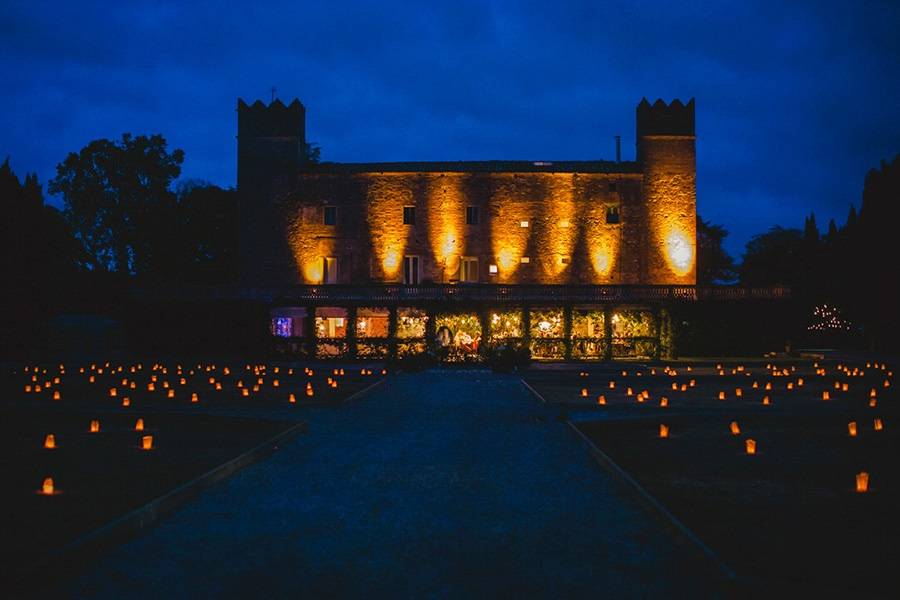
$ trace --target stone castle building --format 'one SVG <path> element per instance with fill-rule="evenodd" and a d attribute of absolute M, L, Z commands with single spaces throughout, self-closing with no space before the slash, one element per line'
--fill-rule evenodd
<path fill-rule="evenodd" d="M 304 105 L 238 101 L 238 189 L 240 200 L 241 281 L 244 288 L 277 289 L 272 305 L 272 333 L 291 342 L 290 349 L 315 356 L 392 356 L 420 352 L 439 342 L 463 356 L 477 355 L 487 344 L 522 343 L 538 358 L 609 358 L 620 355 L 661 355 L 670 352 L 671 331 L 665 303 L 696 297 L 696 189 L 694 100 L 649 103 L 645 98 L 636 109 L 637 153 L 635 161 L 585 161 L 515 160 L 453 162 L 317 163 L 307 160 Z"/>
<path fill-rule="evenodd" d="M 696 281 L 696 191 L 694 101 L 650 104 L 644 99 L 637 107 L 637 161 L 507 161 L 364 163 L 313 163 L 306 160 L 305 107 L 297 100 L 286 106 L 276 99 L 271 105 L 238 103 L 238 188 L 241 198 L 242 280 L 254 285 L 366 283 L 439 284 L 472 283 L 519 284 L 598 284 L 693 285 Z"/>

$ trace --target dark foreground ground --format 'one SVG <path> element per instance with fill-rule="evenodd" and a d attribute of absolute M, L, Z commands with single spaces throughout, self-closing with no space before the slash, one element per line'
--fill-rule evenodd
<path fill-rule="evenodd" d="M 532 373 L 527 380 L 576 421 L 586 435 L 719 554 L 747 585 L 761 593 L 775 589 L 850 597 L 893 596 L 900 583 L 897 570 L 900 533 L 900 433 L 897 406 L 889 369 L 866 367 L 865 360 L 850 364 L 849 375 L 830 360 L 819 374 L 811 362 L 779 365 L 790 372 L 776 376 L 765 362 L 745 365 L 744 370 L 731 373 L 737 364 L 724 365 L 722 376 L 714 365 L 678 367 L 677 376 L 634 366 L 623 369 L 590 370 L 585 378 L 578 367 Z M 855 475 L 863 470 L 870 474 L 870 490 L 863 495 L 855 491 Z M 757 454 L 747 455 L 744 447 L 747 438 L 757 441 Z M 659 425 L 669 426 L 669 438 L 659 438 Z M 647 389 L 651 398 L 638 403 L 636 394 Z M 857 424 L 857 436 L 849 436 L 848 423 Z M 835 390 L 834 383 L 848 384 L 848 391 Z M 729 428 L 736 421 L 741 432 L 735 436 Z M 605 395 L 606 406 L 596 405 L 599 394 Z M 660 407 L 660 398 L 667 397 L 670 406 Z M 880 432 L 873 427 L 876 418 L 883 423 Z M 876 394 L 875 406 L 870 406 L 872 389 Z M 826 389 L 831 399 L 821 400 Z M 589 398 L 580 397 L 586 387 Z"/>
<path fill-rule="evenodd" d="M 3 474 L 3 492 L 0 507 L 0 559 L 3 565 L 0 585 L 6 589 L 33 586 L 56 574 L 42 567 L 47 559 L 82 536 L 247 451 L 301 421 L 300 406 L 336 406 L 347 397 L 382 378 L 381 367 L 372 366 L 373 375 L 360 375 L 360 364 L 340 375 L 320 366 L 311 374 L 301 369 L 266 367 L 231 364 L 227 375 L 222 364 L 185 367 L 127 363 L 123 365 L 47 366 L 17 366 L 4 372 L 0 405 L 0 470 Z M 46 477 L 54 479 L 55 495 L 38 494 Z M 141 449 L 143 436 L 153 436 L 151 451 Z M 55 449 L 44 448 L 48 433 L 55 437 Z M 90 432 L 90 421 L 98 421 L 100 431 Z M 327 385 L 329 377 L 339 382 L 336 388 Z M 306 394 L 307 382 L 313 385 L 313 396 Z M 139 418 L 144 430 L 134 430 Z"/>
<path fill-rule="evenodd" d="M 536 597 L 706 597 L 713 582 L 705 565 L 694 562 L 691 550 L 677 546 L 595 464 L 565 424 L 555 420 L 556 411 L 537 402 L 516 376 L 474 371 L 438 371 L 394 376 L 359 400 L 341 407 L 300 409 L 311 428 L 265 461 L 248 468 L 180 510 L 148 534 L 111 552 L 61 594 L 93 598 L 152 597 Z"/>

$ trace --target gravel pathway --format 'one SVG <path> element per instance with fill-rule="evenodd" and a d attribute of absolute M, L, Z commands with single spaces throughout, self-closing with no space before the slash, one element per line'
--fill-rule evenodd
<path fill-rule="evenodd" d="M 63 596 L 110 598 L 303 597 L 705 597 L 709 591 L 697 587 L 702 580 L 680 556 L 684 553 L 591 461 L 589 454 L 551 408 L 538 403 L 516 377 L 480 371 L 437 371 L 393 376 L 358 401 L 338 408 L 306 409 L 310 433 L 296 437 L 267 460 L 246 469 L 179 510 L 147 534 L 110 552 L 64 592 Z"/>

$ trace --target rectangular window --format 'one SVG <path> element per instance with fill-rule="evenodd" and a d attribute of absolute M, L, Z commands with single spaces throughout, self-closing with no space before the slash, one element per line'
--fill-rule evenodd
<path fill-rule="evenodd" d="M 620 223 L 620 219 L 619 210 L 618 206 L 608 206 L 606 213 L 606 224 L 616 224 Z"/>
<path fill-rule="evenodd" d="M 324 225 L 332 226 L 336 225 L 337 216 L 337 211 L 336 207 L 332 206 L 325 206 L 323 213 L 323 219 Z"/>
<path fill-rule="evenodd" d="M 403 283 L 409 285 L 415 285 L 419 283 L 419 256 L 404 256 Z"/>
<path fill-rule="evenodd" d="M 564 256 L 560 258 L 560 260 L 561 264 L 566 265 L 570 264 L 570 257 L 566 256 Z"/>
<path fill-rule="evenodd" d="M 479 211 L 477 206 L 467 206 L 466 211 L 466 221 L 467 225 L 475 225 L 479 224 Z"/>
<path fill-rule="evenodd" d="M 521 220 L 523 221 L 520 221 L 520 227 L 523 228 L 528 228 L 529 226 L 529 221 L 525 220 Z"/>
<path fill-rule="evenodd" d="M 414 206 L 403 206 L 403 225 L 415 225 L 416 219 L 416 210 Z"/>
<path fill-rule="evenodd" d="M 478 259 L 474 257 L 463 257 L 461 260 L 461 276 L 460 280 L 463 282 L 478 282 L 479 278 L 478 265 Z"/>
<path fill-rule="evenodd" d="M 530 262 L 530 257 L 524 256 L 520 258 L 520 263 L 523 264 L 529 264 Z"/>
<path fill-rule="evenodd" d="M 335 257 L 326 257 L 323 261 L 323 283 L 328 284 L 333 284 L 338 283 L 338 259 Z"/>

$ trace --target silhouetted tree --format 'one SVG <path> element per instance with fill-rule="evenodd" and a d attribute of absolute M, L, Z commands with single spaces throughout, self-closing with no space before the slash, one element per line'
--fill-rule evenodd
<path fill-rule="evenodd" d="M 175 201 L 169 185 L 180 175 L 183 156 L 182 150 L 168 151 L 165 139 L 159 135 L 134 137 L 130 134 L 124 134 L 119 142 L 102 139 L 92 141 L 77 153 L 71 153 L 57 167 L 57 175 L 50 183 L 49 190 L 64 197 L 66 218 L 89 257 L 89 267 L 125 274 L 141 273 L 149 270 L 153 262 L 153 244 L 158 244 Z"/>
<path fill-rule="evenodd" d="M 793 285 L 800 281 L 803 268 L 803 235 L 799 229 L 787 229 L 775 226 L 766 233 L 754 236 L 747 244 L 743 262 L 740 268 L 740 282 L 746 285 Z"/>
<path fill-rule="evenodd" d="M 697 223 L 697 278 L 698 284 L 708 284 L 728 282 L 733 281 L 737 275 L 734 260 L 723 248 L 723 242 L 728 233 L 722 226 L 712 224 L 698 216 Z"/>
<path fill-rule="evenodd" d="M 236 275 L 237 245 L 237 199 L 235 190 L 225 190 L 209 183 L 187 182 L 179 187 L 177 194 L 177 220 L 180 231 L 180 244 L 183 254 L 180 259 L 185 267 L 184 275 L 186 280 L 206 282 L 230 282 Z"/>
<path fill-rule="evenodd" d="M 315 164 L 319 163 L 321 159 L 321 148 L 318 144 L 314 142 L 310 142 L 305 144 L 305 157 L 307 162 Z"/>

